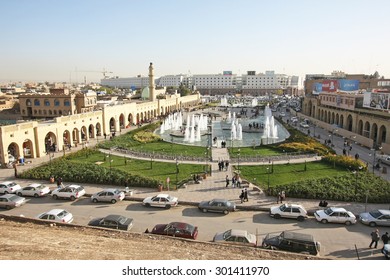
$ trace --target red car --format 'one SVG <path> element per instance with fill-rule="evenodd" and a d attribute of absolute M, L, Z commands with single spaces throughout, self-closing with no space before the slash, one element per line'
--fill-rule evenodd
<path fill-rule="evenodd" d="M 179 222 L 172 222 L 168 224 L 159 224 L 155 226 L 151 232 L 152 234 L 167 235 L 175 237 L 178 237 L 190 239 L 196 239 L 198 234 L 198 227 L 194 226 L 190 224 Z"/>

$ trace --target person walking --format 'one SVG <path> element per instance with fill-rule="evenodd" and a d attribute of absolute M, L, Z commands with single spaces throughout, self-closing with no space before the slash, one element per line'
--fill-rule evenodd
<path fill-rule="evenodd" d="M 245 188 L 243 192 L 244 196 L 243 201 L 246 202 L 244 201 L 248 202 L 249 201 L 248 196 L 248 192 L 246 188 Z"/>
<path fill-rule="evenodd" d="M 369 248 L 372 248 L 372 245 L 375 245 L 374 249 L 375 248 L 377 248 L 378 242 L 380 238 L 379 234 L 379 230 L 378 229 L 374 229 L 376 230 L 372 231 L 370 235 L 371 235 L 371 242 L 369 246 Z"/>
<path fill-rule="evenodd" d="M 387 231 L 386 233 L 381 236 L 381 240 L 383 241 L 384 245 L 388 244 L 389 240 L 389 236 Z"/>
<path fill-rule="evenodd" d="M 284 201 L 286 196 L 285 195 L 285 191 L 282 191 L 280 197 L 280 202 L 283 203 L 283 199 Z"/>
<path fill-rule="evenodd" d="M 242 190 L 240 196 L 239 197 L 242 204 L 244 200 L 244 190 Z"/>
<path fill-rule="evenodd" d="M 226 187 L 225 185 L 226 189 L 229 185 L 230 181 L 228 175 L 226 175 Z"/>

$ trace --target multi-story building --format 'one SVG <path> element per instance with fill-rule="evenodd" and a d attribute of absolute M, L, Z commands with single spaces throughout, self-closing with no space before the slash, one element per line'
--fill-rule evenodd
<path fill-rule="evenodd" d="M 264 75 L 263 73 L 258 74 L 254 71 L 248 71 L 246 75 L 242 75 L 242 94 L 247 95 L 252 95 L 254 94 L 259 95 L 263 95 L 267 93 L 277 93 L 281 94 L 285 93 L 290 94 L 297 94 L 298 90 L 299 80 L 299 76 L 290 76 L 282 74 L 277 74 L 273 71 L 266 71 Z"/>
<path fill-rule="evenodd" d="M 160 87 L 178 87 L 182 84 L 187 84 L 186 79 L 187 77 L 183 75 L 167 75 L 161 77 L 156 80 L 156 85 Z"/>
<path fill-rule="evenodd" d="M 233 74 L 229 71 L 224 71 L 228 73 L 222 74 L 215 74 L 193 75 L 192 78 L 192 86 L 196 87 L 196 88 L 200 93 L 210 95 L 222 94 L 231 93 L 236 93 L 236 83 L 237 75 Z"/>
<path fill-rule="evenodd" d="M 54 89 L 50 89 L 50 92 L 40 93 L 27 93 L 19 95 L 20 112 L 23 119 L 30 119 L 53 118 L 55 117 L 71 115 L 93 111 L 97 103 L 97 97 L 96 92 L 90 91 L 83 93 L 79 92 L 75 93 L 69 91 L 69 89 L 64 89 L 56 88 Z"/>
<path fill-rule="evenodd" d="M 149 77 L 144 77 L 140 75 L 136 76 L 138 77 L 131 77 L 125 78 L 113 77 L 101 79 L 101 84 L 102 86 L 106 86 L 114 88 L 122 88 L 133 89 L 133 90 L 137 89 L 141 89 L 149 86 Z"/>

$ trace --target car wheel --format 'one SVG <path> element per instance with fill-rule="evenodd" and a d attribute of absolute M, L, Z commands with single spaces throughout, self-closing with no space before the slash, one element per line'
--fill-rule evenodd
<path fill-rule="evenodd" d="M 375 227 L 376 225 L 376 223 L 374 222 L 370 222 L 369 225 L 371 227 Z"/>
<path fill-rule="evenodd" d="M 167 209 L 170 209 L 172 207 L 170 206 L 172 205 L 169 204 L 165 205 L 166 210 Z"/>
<path fill-rule="evenodd" d="M 114 203 L 118 202 L 114 199 L 112 199 L 111 202 L 112 204 L 116 204 Z"/>
<path fill-rule="evenodd" d="M 92 201 L 93 203 L 97 203 L 98 201 L 95 197 Z"/>
<path fill-rule="evenodd" d="M 20 192 L 17 193 L 18 196 L 22 196 L 22 193 Z"/>
<path fill-rule="evenodd" d="M 5 191 L 4 194 L 9 194 L 9 192 L 7 191 Z"/>
<path fill-rule="evenodd" d="M 224 210 L 223 213 L 225 215 L 226 215 L 230 212 L 228 210 Z"/>
<path fill-rule="evenodd" d="M 322 222 L 321 223 L 325 224 L 328 223 L 328 220 L 324 219 L 320 221 Z"/>
<path fill-rule="evenodd" d="M 275 214 L 274 217 L 276 219 L 280 219 L 281 218 L 280 214 Z"/>
<path fill-rule="evenodd" d="M 349 226 L 352 224 L 350 221 L 346 221 L 345 223 L 348 227 Z"/>
<path fill-rule="evenodd" d="M 305 218 L 302 216 L 298 216 L 297 219 L 299 221 L 304 221 Z"/>
<path fill-rule="evenodd" d="M 202 211 L 204 213 L 208 212 L 207 211 L 207 209 L 203 208 Z"/>
<path fill-rule="evenodd" d="M 12 207 L 8 205 L 4 208 L 8 209 L 6 210 L 10 210 Z"/>
<path fill-rule="evenodd" d="M 150 207 L 151 206 L 150 203 L 146 203 L 145 205 L 146 207 Z"/>
<path fill-rule="evenodd" d="M 53 195 L 53 198 L 57 200 L 58 198 L 58 196 L 57 195 Z"/>
<path fill-rule="evenodd" d="M 34 195 L 35 198 L 38 198 L 39 196 L 36 192 Z"/>
<path fill-rule="evenodd" d="M 71 201 L 74 201 L 75 199 L 74 195 L 73 197 L 72 195 L 70 198 Z"/>

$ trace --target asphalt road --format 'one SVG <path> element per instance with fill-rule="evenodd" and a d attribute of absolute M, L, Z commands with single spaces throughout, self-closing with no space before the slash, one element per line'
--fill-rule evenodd
<path fill-rule="evenodd" d="M 274 220 L 265 212 L 239 211 L 225 215 L 217 213 L 204 213 L 198 210 L 197 207 L 181 205 L 172 209 L 148 208 L 143 206 L 140 202 L 124 201 L 113 204 L 100 203 L 94 204 L 86 197 L 73 202 L 66 200 L 55 200 L 51 197 L 29 198 L 29 202 L 19 208 L 8 210 L 0 210 L 1 214 L 22 215 L 33 218 L 39 214 L 54 208 L 62 208 L 74 214 L 74 223 L 86 226 L 91 219 L 105 216 L 109 214 L 118 214 L 134 218 L 134 225 L 131 231 L 136 232 L 144 232 L 147 228 L 151 230 L 155 224 L 177 221 L 186 222 L 198 226 L 199 230 L 198 240 L 211 241 L 215 233 L 231 229 L 245 229 L 257 235 L 259 244 L 268 233 L 276 234 L 288 229 L 314 235 L 321 244 L 321 256 L 339 259 L 357 259 L 355 244 L 359 250 L 359 258 L 364 259 L 384 259 L 379 249 L 369 249 L 371 228 L 359 223 L 349 226 L 333 224 L 320 224 L 312 217 L 303 222 L 287 219 Z M 381 234 L 389 229 L 379 227 Z M 378 248 L 382 247 L 381 242 Z"/>

